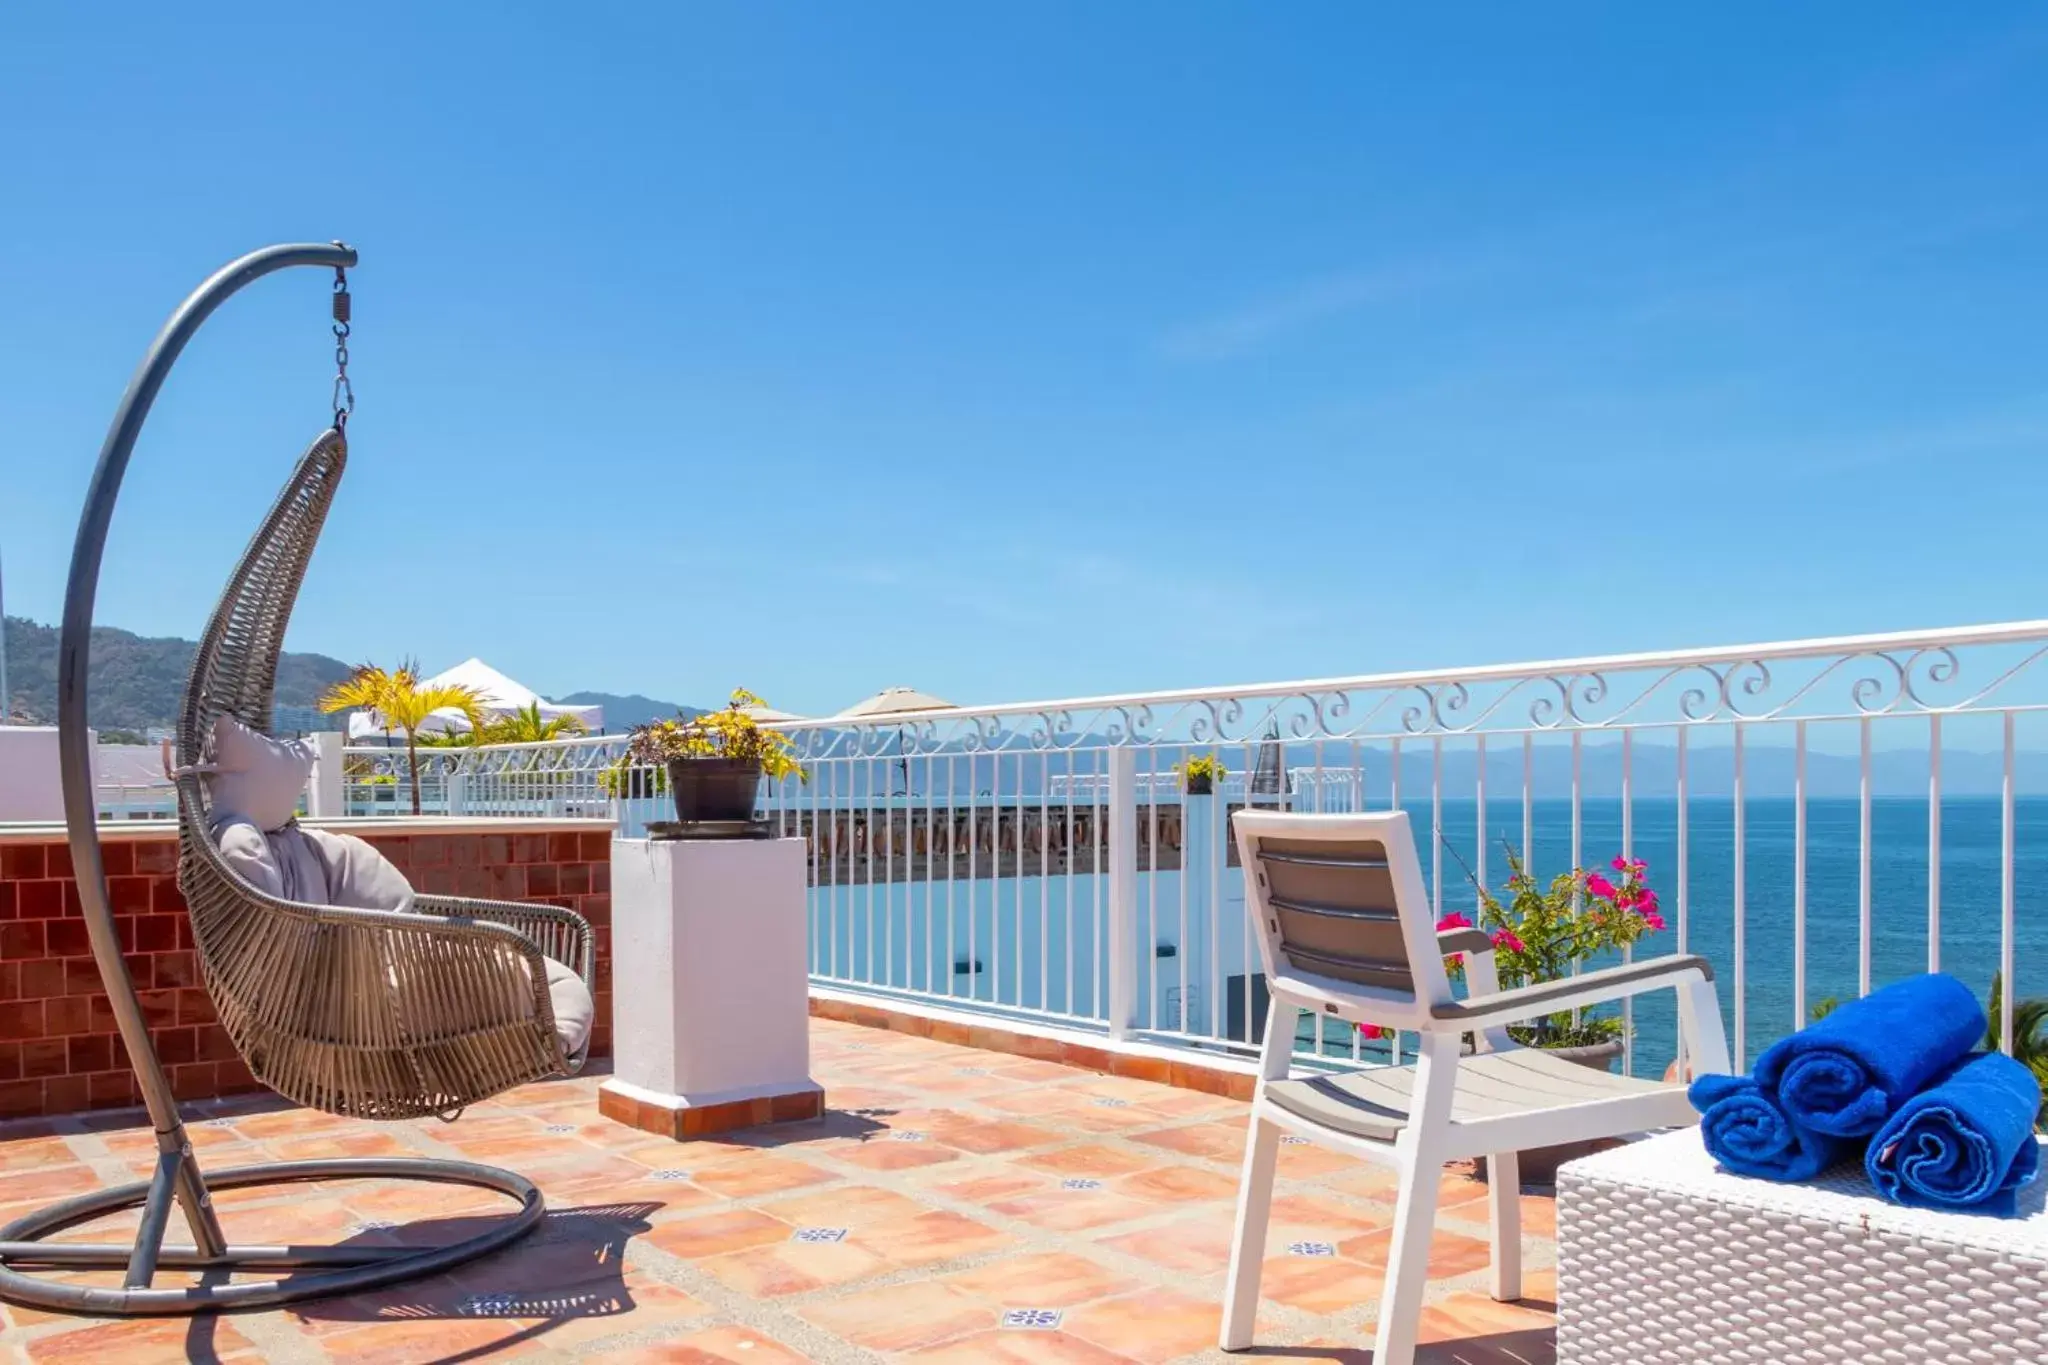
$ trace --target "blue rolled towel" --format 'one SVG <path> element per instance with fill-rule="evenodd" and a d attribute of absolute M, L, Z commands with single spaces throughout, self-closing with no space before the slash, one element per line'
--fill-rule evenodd
<path fill-rule="evenodd" d="M 2040 1155 L 2034 1129 L 2042 1098 L 2040 1084 L 2028 1067 L 1999 1052 L 1969 1056 L 1931 1086 L 1906 1101 L 1871 1140 L 1865 1156 L 1866 1173 L 1879 1193 L 1892 1202 L 1915 1207 L 1972 1211 L 2011 1217 L 2017 1213 L 2017 1191 L 2037 1177 Z"/>
<path fill-rule="evenodd" d="M 1845 1004 L 1803 1030 L 1777 1042 L 1760 1056 L 1752 1073 L 1798 1126 L 1814 1132 L 1853 1138 L 1875 1133 L 1906 1100 L 1942 1075 L 1983 1040 L 1989 1024 L 1984 1011 L 1969 988 L 1952 976 L 1935 973 L 1909 978 Z"/>
<path fill-rule="evenodd" d="M 1724 1168 L 1737 1174 L 1784 1182 L 1807 1181 L 1842 1159 L 1854 1144 L 1849 1140 L 1801 1129 L 1753 1078 L 1742 1076 L 1708 1074 L 1696 1078 L 1688 1089 L 1689 1099 L 1702 1116 L 1701 1127 L 1704 1146 Z"/>

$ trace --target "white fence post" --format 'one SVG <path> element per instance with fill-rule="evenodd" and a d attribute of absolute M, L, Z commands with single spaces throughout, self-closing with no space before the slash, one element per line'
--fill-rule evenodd
<path fill-rule="evenodd" d="M 1137 1025 L 1139 989 L 1137 855 L 1136 754 L 1132 748 L 1119 746 L 1108 751 L 1109 784 L 1108 841 L 1109 845 L 1108 1022 L 1112 1039 L 1127 1038 Z"/>
<path fill-rule="evenodd" d="M 339 732 L 317 732 L 311 736 L 316 746 L 317 758 L 309 779 L 307 791 L 307 815 L 317 819 L 334 818 L 346 815 L 343 749 L 346 737 Z"/>

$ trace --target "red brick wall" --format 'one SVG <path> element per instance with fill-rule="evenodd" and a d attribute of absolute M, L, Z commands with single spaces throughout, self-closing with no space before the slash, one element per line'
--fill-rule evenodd
<path fill-rule="evenodd" d="M 65 842 L 0 843 L 0 1119 L 137 1104 L 141 1101 L 93 960 Z M 103 840 L 102 848 L 120 940 L 159 1054 L 179 1098 L 197 1099 L 259 1088 L 230 1045 L 201 984 L 186 910 L 176 882 L 177 839 L 167 832 L 163 837 Z M 577 910 L 592 922 L 598 944 L 594 1055 L 609 1055 L 611 1043 L 609 834 L 601 832 L 394 834 L 379 831 L 369 839 L 423 892 L 553 903 Z"/>

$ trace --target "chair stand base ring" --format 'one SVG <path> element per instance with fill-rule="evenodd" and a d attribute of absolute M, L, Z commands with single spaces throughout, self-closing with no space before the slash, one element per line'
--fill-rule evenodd
<path fill-rule="evenodd" d="M 462 1185 L 492 1190 L 518 1202 L 519 1207 L 476 1235 L 451 1244 L 428 1247 L 369 1245 L 231 1246 L 212 1257 L 191 1246 L 164 1245 L 155 1262 L 161 1269 L 217 1272 L 221 1282 L 179 1287 L 118 1288 L 55 1282 L 22 1272 L 23 1266 L 62 1270 L 126 1268 L 135 1252 L 132 1246 L 45 1243 L 39 1238 L 144 1203 L 152 1185 L 146 1181 L 82 1195 L 19 1218 L 0 1229 L 0 1300 L 66 1313 L 117 1316 L 175 1315 L 264 1307 L 363 1291 L 428 1276 L 504 1248 L 533 1231 L 545 1215 L 544 1196 L 530 1180 L 508 1170 L 451 1160 L 386 1158 L 278 1163 L 233 1168 L 205 1175 L 208 1190 L 327 1180 L 400 1180 Z M 282 1269 L 306 1272 L 260 1281 L 228 1282 L 232 1273 Z"/>

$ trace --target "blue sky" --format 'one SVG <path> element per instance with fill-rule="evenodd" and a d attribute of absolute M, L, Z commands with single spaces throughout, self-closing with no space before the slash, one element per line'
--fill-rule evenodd
<path fill-rule="evenodd" d="M 183 292 L 221 261 L 269 240 L 345 238 L 359 245 L 353 463 L 295 619 L 292 645 L 353 659 L 484 657 L 547 693 L 587 687 L 704 702 L 743 681 L 790 709 L 822 712 L 899 681 L 968 703 L 2048 616 L 2040 543 L 2048 465 L 2048 16 L 2032 5 L 1472 6 L 1451 16 L 1337 5 L 1223 6 L 352 6 L 344 10 L 12 7 L 0 13 L 0 534 L 9 612 L 54 620 L 83 486 L 112 406 L 148 338 Z M 259 285 L 210 324 L 158 405 L 116 520 L 98 619 L 149 633 L 191 635 L 292 457 L 323 425 L 330 364 L 322 277 L 307 271 Z"/>

